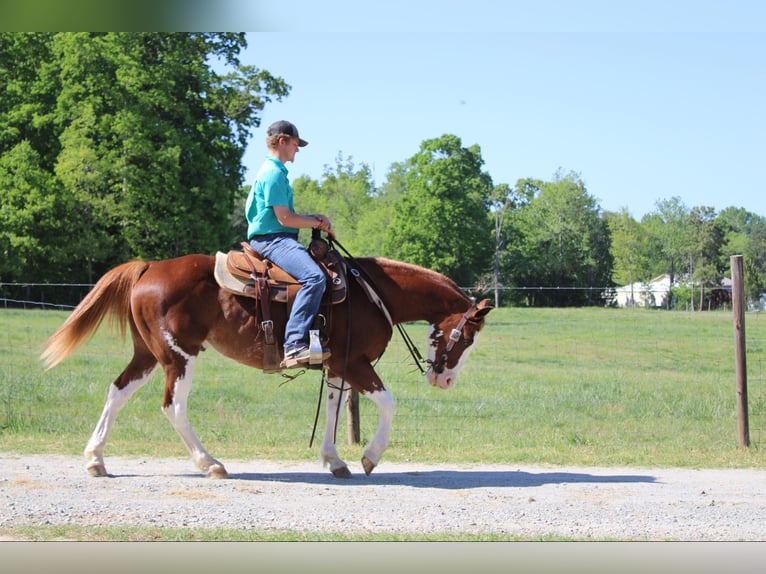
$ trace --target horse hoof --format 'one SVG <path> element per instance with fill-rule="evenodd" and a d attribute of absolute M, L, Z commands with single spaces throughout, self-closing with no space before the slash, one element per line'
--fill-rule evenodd
<path fill-rule="evenodd" d="M 228 473 L 223 465 L 217 464 L 208 468 L 207 475 L 208 477 L 214 479 L 225 479 L 229 478 Z"/>
<path fill-rule="evenodd" d="M 365 456 L 365 457 L 362 458 L 362 463 L 365 473 L 365 474 L 369 476 L 373 469 L 375 468 L 376 464 L 372 462 L 369 458 Z"/>
<path fill-rule="evenodd" d="M 89 474 L 94 477 L 106 477 L 107 473 L 104 465 L 99 463 L 92 463 L 87 465 L 86 469 Z"/>
<path fill-rule="evenodd" d="M 342 466 L 342 467 L 332 470 L 332 473 L 335 478 L 347 479 L 352 478 L 352 474 L 346 465 Z"/>

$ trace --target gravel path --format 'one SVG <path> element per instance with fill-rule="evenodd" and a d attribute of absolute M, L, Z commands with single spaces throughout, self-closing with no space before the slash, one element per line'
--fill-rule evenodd
<path fill-rule="evenodd" d="M 600 540 L 766 541 L 766 470 L 704 470 L 620 468 L 581 468 L 406 464 L 383 462 L 368 478 L 358 465 L 351 464 L 352 480 L 335 480 L 319 462 L 224 461 L 230 474 L 230 480 L 211 480 L 195 472 L 189 459 L 106 458 L 110 478 L 95 479 L 86 474 L 82 457 L 51 455 L 0 455 L 0 528 L 7 529 L 17 525 L 146 526 L 347 533 L 358 532 L 403 533 L 449 532 L 494 533 L 528 537 L 553 536 Z"/>

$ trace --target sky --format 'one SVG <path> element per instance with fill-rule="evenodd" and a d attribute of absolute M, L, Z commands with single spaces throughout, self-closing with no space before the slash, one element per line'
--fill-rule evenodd
<path fill-rule="evenodd" d="M 687 207 L 710 206 L 718 211 L 733 205 L 766 217 L 764 174 L 766 140 L 766 3 L 745 1 L 673 0 L 587 0 L 493 1 L 419 0 L 293 2 L 259 2 L 256 27 L 243 11 L 241 25 L 258 31 L 247 33 L 248 46 L 240 60 L 284 79 L 293 89 L 283 101 L 267 103 L 244 155 L 248 185 L 266 154 L 265 130 L 274 120 L 291 120 L 309 143 L 288 167 L 292 179 L 305 175 L 320 181 L 326 168 L 334 169 L 338 157 L 371 167 L 376 185 L 383 185 L 390 166 L 416 155 L 423 141 L 449 134 L 458 136 L 464 147 L 479 145 L 484 167 L 495 185 L 530 178 L 552 181 L 557 172 L 578 174 L 603 211 L 626 210 L 636 219 L 656 209 L 657 201 L 679 197 Z"/>

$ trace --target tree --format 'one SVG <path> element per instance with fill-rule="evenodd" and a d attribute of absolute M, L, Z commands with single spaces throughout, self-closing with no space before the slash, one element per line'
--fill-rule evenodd
<path fill-rule="evenodd" d="M 689 216 L 690 249 L 689 254 L 690 268 L 689 273 L 693 284 L 698 283 L 700 287 L 700 296 L 697 308 L 702 311 L 704 307 L 705 286 L 713 287 L 720 284 L 724 270 L 719 264 L 720 260 L 720 252 L 724 235 L 722 227 L 716 218 L 716 211 L 711 207 L 695 207 L 690 211 Z M 692 309 L 694 309 L 694 301 L 692 297 Z"/>
<path fill-rule="evenodd" d="M 39 157 L 35 163 L 42 169 L 52 171 L 60 147 L 54 121 L 57 95 L 59 91 L 59 76 L 51 51 L 52 33 L 0 33 L 0 155 L 8 152 L 17 145 L 26 141 Z"/>
<path fill-rule="evenodd" d="M 744 255 L 744 284 L 746 296 L 751 300 L 758 300 L 766 290 L 766 218 L 741 208 L 728 207 L 718 214 L 717 220 L 724 234 L 723 246 L 720 253 L 722 259 L 720 264 L 723 269 L 729 269 L 731 255 Z"/>
<path fill-rule="evenodd" d="M 690 237 L 688 228 L 689 218 L 689 210 L 678 196 L 656 202 L 656 210 L 644 216 L 642 222 L 646 227 L 650 235 L 650 240 L 653 244 L 653 252 L 659 255 L 658 263 L 662 271 L 669 274 L 671 291 L 666 299 L 668 310 L 672 304 L 672 290 L 679 267 L 681 263 L 690 250 Z"/>
<path fill-rule="evenodd" d="M 513 188 L 506 184 L 499 184 L 493 188 L 490 200 L 490 217 L 493 228 L 494 254 L 491 281 L 495 296 L 495 307 L 499 307 L 501 303 L 501 289 L 503 285 L 502 277 L 504 269 L 507 265 L 509 251 L 508 247 L 517 241 L 518 232 L 513 223 L 513 215 L 515 211 L 528 204 L 532 195 L 527 188 L 517 186 Z"/>
<path fill-rule="evenodd" d="M 42 241 L 47 238 L 67 237 L 68 215 L 75 215 L 54 177 L 41 166 L 41 159 L 28 141 L 22 141 L 6 153 L 0 156 L 0 194 L 2 201 L 0 208 L 0 281 L 13 281 L 18 277 L 23 277 L 29 268 L 36 267 L 40 269 L 39 279 L 46 281 L 59 281 L 65 278 L 63 271 L 72 263 L 72 252 L 67 241 L 52 242 L 48 247 Z"/>
<path fill-rule="evenodd" d="M 647 282 L 650 278 L 648 250 L 648 239 L 646 231 L 643 226 L 632 217 L 625 207 L 619 213 L 606 215 L 611 235 L 611 247 L 610 251 L 614 260 L 613 277 L 614 282 L 621 285 L 627 284 L 631 286 L 631 301 L 635 301 L 633 290 L 633 284 L 639 281 Z"/>
<path fill-rule="evenodd" d="M 67 243 L 77 265 L 69 271 L 70 280 L 92 279 L 117 262 L 131 257 L 164 258 L 191 252 L 210 252 L 231 245 L 235 238 L 230 216 L 241 193 L 243 169 L 241 160 L 251 128 L 260 125 L 258 114 L 271 99 L 289 94 L 289 85 L 267 72 L 239 64 L 238 53 L 246 45 L 244 34 L 170 33 L 61 33 L 26 35 L 16 39 L 0 35 L 0 75 L 10 80 L 4 91 L 9 99 L 0 106 L 0 152 L 5 152 L 27 139 L 37 155 L 39 167 L 51 175 L 64 201 L 77 215 L 62 237 L 40 237 L 40 248 L 53 250 L 55 241 Z M 28 267 L 21 277 L 31 281 L 41 270 Z M 211 62 L 217 59 L 228 72 L 219 75 L 213 68 Z M 39 137 L 27 124 L 42 130 L 46 138 Z M 35 65 L 29 66 L 23 56 L 30 55 Z"/>
<path fill-rule="evenodd" d="M 264 107 L 257 95 L 264 81 L 267 93 L 284 94 L 285 85 L 250 68 L 239 67 L 236 75 L 220 76 L 211 70 L 207 58 L 218 57 L 231 66 L 238 66 L 237 53 L 245 45 L 243 36 L 232 34 L 112 34 L 58 34 L 56 46 L 65 80 L 58 106 L 71 119 L 64 128 L 65 145 L 62 162 L 66 162 L 69 148 L 77 159 L 73 176 L 66 179 L 71 161 L 59 166 L 59 175 L 73 188 L 82 177 L 76 171 L 84 152 L 102 164 L 95 167 L 101 185 L 86 192 L 88 199 L 105 197 L 111 204 L 104 226 L 125 243 L 123 257 L 128 254 L 152 258 L 174 256 L 193 251 L 208 252 L 231 243 L 232 234 L 228 218 L 242 182 L 241 158 L 248 129 L 257 123 L 254 112 Z M 95 120 L 90 124 L 83 122 L 91 113 Z"/>
<path fill-rule="evenodd" d="M 603 293 L 611 283 L 612 256 L 609 251 L 610 245 L 609 229 L 594 198 L 589 195 L 579 175 L 571 172 L 566 175 L 559 169 L 552 182 L 537 182 L 539 194 L 517 213 L 516 223 L 519 227 L 521 241 L 517 247 L 515 270 L 517 284 L 522 287 L 537 288 L 527 291 L 527 304 L 532 305 L 571 306 L 602 303 Z"/>
<path fill-rule="evenodd" d="M 384 241 L 384 251 L 388 255 L 444 273 L 463 286 L 473 285 L 477 278 L 492 267 L 492 239 L 487 220 L 492 183 L 488 174 L 482 171 L 483 160 L 478 146 L 464 148 L 456 135 L 445 135 L 439 138 L 423 141 L 419 151 L 405 163 L 403 177 L 406 190 L 396 201 L 390 224 L 387 229 Z"/>
<path fill-rule="evenodd" d="M 52 34 L 0 33 L 0 281 L 11 282 L 21 279 L 59 281 L 65 278 L 72 257 L 68 250 L 69 234 L 66 223 L 76 219 L 78 214 L 67 202 L 60 184 L 53 175 L 53 167 L 60 148 L 53 120 L 58 81 L 51 65 L 50 42 Z"/>
<path fill-rule="evenodd" d="M 339 153 L 334 167 L 326 166 L 321 183 L 304 177 L 299 178 L 294 183 L 296 210 L 300 212 L 327 214 L 331 219 L 336 236 L 343 246 L 353 254 L 366 254 L 367 239 L 375 230 L 373 220 L 375 192 L 371 171 L 367 165 L 363 164 L 357 168 L 351 157 L 343 158 Z"/>

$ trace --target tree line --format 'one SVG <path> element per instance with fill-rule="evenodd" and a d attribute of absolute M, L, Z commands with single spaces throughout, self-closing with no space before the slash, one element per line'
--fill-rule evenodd
<path fill-rule="evenodd" d="M 244 34 L 150 33 L 2 33 L 0 37 L 0 282 L 92 282 L 108 269 L 130 258 L 167 258 L 194 252 L 210 253 L 235 247 L 245 238 L 243 154 L 252 129 L 258 127 L 263 106 L 289 95 L 291 85 L 266 71 L 240 64 L 238 55 L 246 46 Z M 579 173 L 558 170 L 549 181 L 527 178 L 512 184 L 495 184 L 485 169 L 479 145 L 464 146 L 459 137 L 447 134 L 423 141 L 415 154 L 390 166 L 382 184 L 376 186 L 369 167 L 339 153 L 318 181 L 302 175 L 293 181 L 297 211 L 329 213 L 341 244 L 356 256 L 373 255 L 405 260 L 442 272 L 478 296 L 493 294 L 498 305 L 572 306 L 602 305 L 612 286 L 646 281 L 665 272 L 698 287 L 691 305 L 705 309 L 705 294 L 722 283 L 732 254 L 745 254 L 746 293 L 756 299 L 766 284 L 766 219 L 742 208 L 688 207 L 677 197 L 657 202 L 655 210 L 637 221 L 626 210 L 606 213 L 589 193 Z"/>
<path fill-rule="evenodd" d="M 746 296 L 755 301 L 766 289 L 766 219 L 743 208 L 730 207 L 718 212 L 708 206 L 687 207 L 679 197 L 656 201 L 655 209 L 637 221 L 625 207 L 618 212 L 603 211 L 588 191 L 579 174 L 558 169 L 549 182 L 525 177 L 512 185 L 495 184 L 483 170 L 479 146 L 463 148 L 458 137 L 449 135 L 423 142 L 419 152 L 405 162 L 393 164 L 382 187 L 375 188 L 368 166 L 355 167 L 350 158 L 338 158 L 318 182 L 302 175 L 293 185 L 303 209 L 329 213 L 345 247 L 357 254 L 376 254 L 406 260 L 443 272 L 478 296 L 494 295 L 496 305 L 555 306 L 605 305 L 616 286 L 644 283 L 662 274 L 669 274 L 671 285 L 681 284 L 667 304 L 681 308 L 702 309 L 715 307 L 721 301 L 711 297 L 729 275 L 730 256 L 744 254 Z"/>
<path fill-rule="evenodd" d="M 246 45 L 244 34 L 130 33 L 0 33 L 0 192 L 3 198 L 0 219 L 0 281 L 92 281 L 110 267 L 131 257 L 164 258 L 191 252 L 206 252 L 233 241 L 231 219 L 244 174 L 241 160 L 251 128 L 259 126 L 259 113 L 267 103 L 290 93 L 285 81 L 257 68 L 240 65 L 238 54 Z M 213 64 L 219 62 L 228 72 L 217 74 Z"/>

